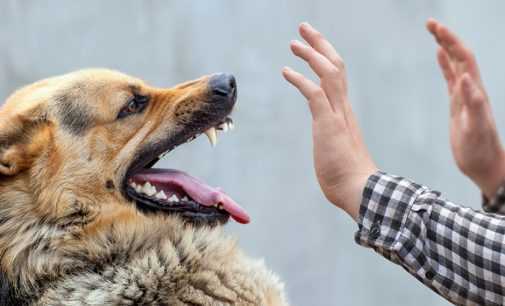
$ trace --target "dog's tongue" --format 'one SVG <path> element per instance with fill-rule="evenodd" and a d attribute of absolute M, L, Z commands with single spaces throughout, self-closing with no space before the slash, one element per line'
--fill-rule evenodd
<path fill-rule="evenodd" d="M 227 211 L 237 222 L 244 224 L 249 223 L 250 219 L 246 211 L 242 208 L 232 199 L 219 188 L 214 188 L 207 185 L 198 179 L 184 172 L 172 169 L 147 169 L 133 176 L 133 180 L 139 182 L 149 182 L 157 187 L 161 187 L 163 189 L 164 186 L 177 186 L 181 188 L 195 201 L 205 206 L 212 206 L 216 204 L 222 204 L 223 209 Z"/>

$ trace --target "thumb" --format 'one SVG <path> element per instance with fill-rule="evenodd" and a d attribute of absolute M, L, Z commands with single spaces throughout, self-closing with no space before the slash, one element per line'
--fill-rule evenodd
<path fill-rule="evenodd" d="M 484 104 L 485 104 L 487 99 L 485 94 L 467 72 L 462 77 L 461 83 L 462 99 L 462 103 L 466 106 L 473 108 L 483 108 Z"/>

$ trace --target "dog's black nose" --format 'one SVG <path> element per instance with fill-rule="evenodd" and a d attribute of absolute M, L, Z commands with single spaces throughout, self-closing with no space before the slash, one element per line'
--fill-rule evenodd
<path fill-rule="evenodd" d="M 209 81 L 209 85 L 212 91 L 215 95 L 232 98 L 236 97 L 236 82 L 234 76 L 230 74 L 224 73 L 219 73 L 221 74 L 216 74 L 211 77 Z"/>

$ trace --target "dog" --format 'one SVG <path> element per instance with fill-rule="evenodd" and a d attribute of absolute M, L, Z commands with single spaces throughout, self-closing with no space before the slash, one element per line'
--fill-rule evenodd
<path fill-rule="evenodd" d="M 12 94 L 0 110 L 0 302 L 4 305 L 259 305 L 276 306 L 287 305 L 282 282 L 260 261 L 249 258 L 237 246 L 235 240 L 222 233 L 221 227 L 230 217 L 241 223 L 249 222 L 248 214 L 220 189 L 213 188 L 181 171 L 152 168 L 161 156 L 204 133 L 214 145 L 218 132 L 234 127 L 230 115 L 235 104 L 237 91 L 235 79 L 229 74 L 210 75 L 166 89 L 152 87 L 140 80 L 115 71 L 104 69 L 88 69 L 46 79 L 25 87 Z"/>

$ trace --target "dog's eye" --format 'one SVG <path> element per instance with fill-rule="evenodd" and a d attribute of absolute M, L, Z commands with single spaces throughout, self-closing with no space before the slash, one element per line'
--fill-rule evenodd
<path fill-rule="evenodd" d="M 149 97 L 145 96 L 137 95 L 135 95 L 121 110 L 118 115 L 118 119 L 120 119 L 133 114 L 139 113 L 143 111 L 147 105 L 149 101 Z"/>

